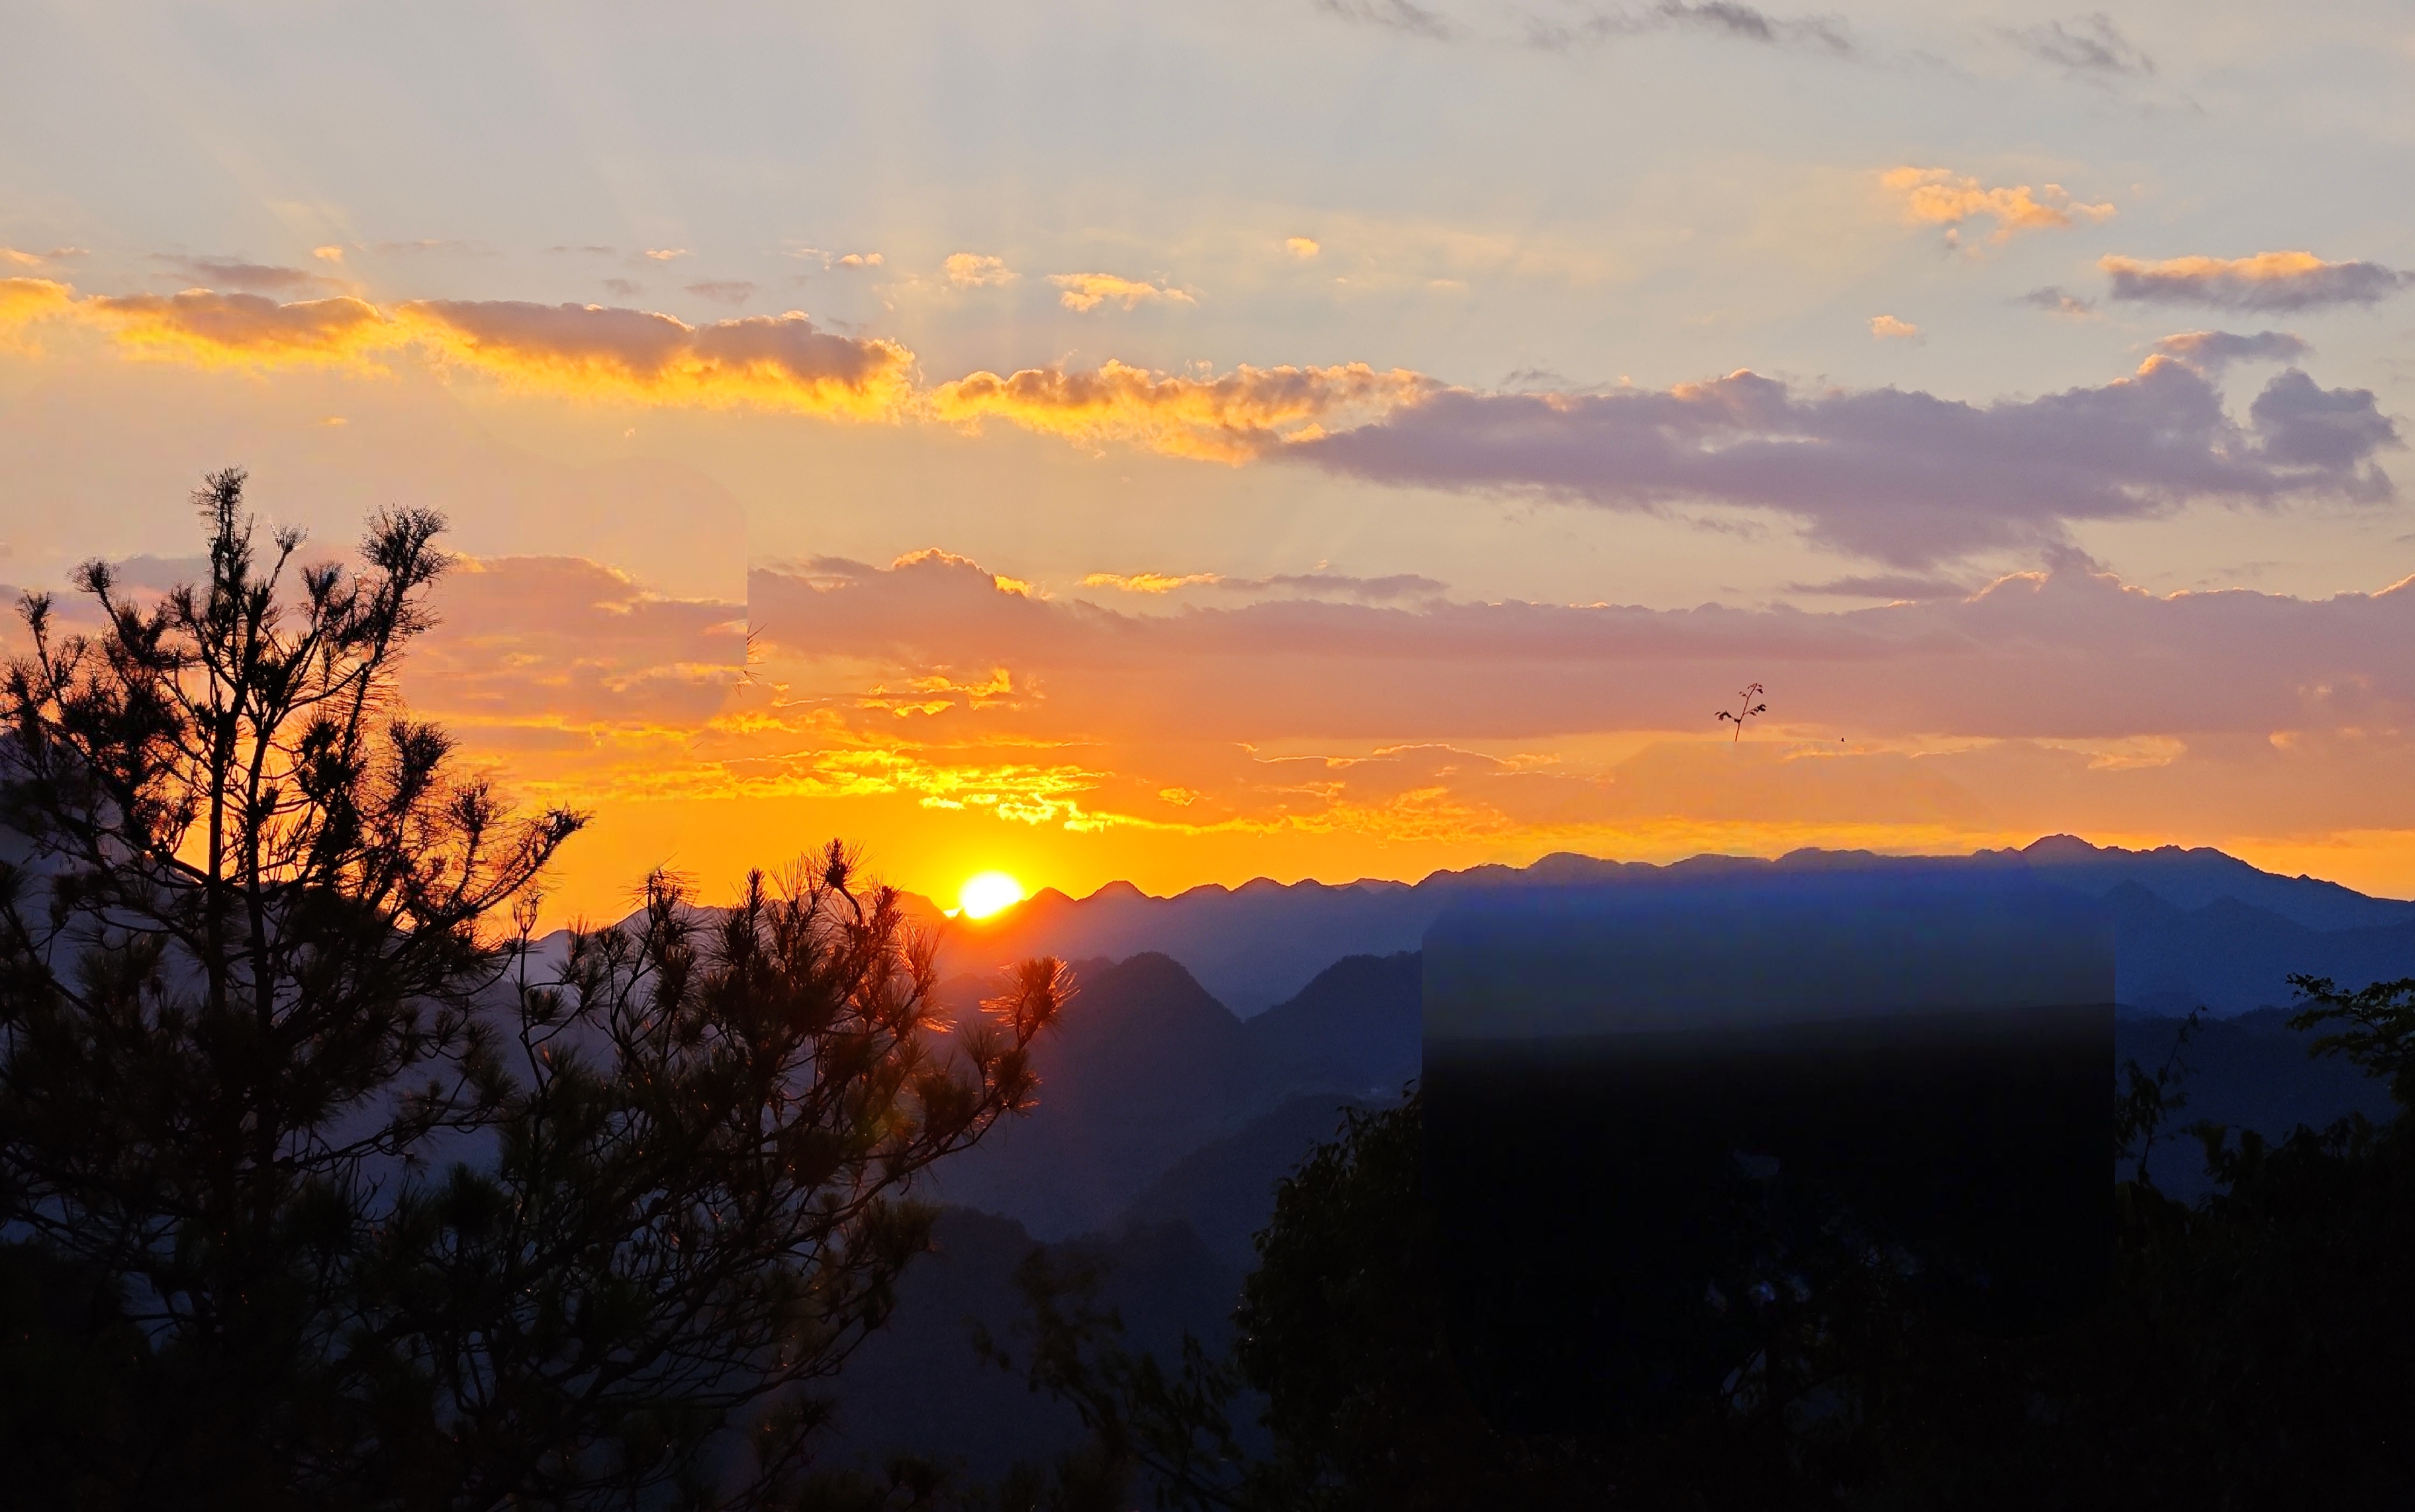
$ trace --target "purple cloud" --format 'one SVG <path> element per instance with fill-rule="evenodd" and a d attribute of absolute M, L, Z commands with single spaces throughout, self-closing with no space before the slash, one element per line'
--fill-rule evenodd
<path fill-rule="evenodd" d="M 1637 511 L 1701 503 L 1771 510 L 1796 519 L 1814 542 L 1894 566 L 1917 570 L 1985 548 L 2060 540 L 2068 521 L 2151 516 L 2196 499 L 2267 504 L 2316 494 L 2378 501 L 2393 491 L 2372 454 L 2399 444 L 2398 430 L 2366 390 L 2323 390 L 2295 371 L 2274 379 L 2242 423 L 2229 416 L 2211 378 L 2182 362 L 2155 357 L 2132 377 L 2096 387 L 1978 405 L 1894 388 L 1802 393 L 1748 369 L 1710 382 L 1599 395 L 1541 395 L 1439 390 L 1371 424 L 1284 446 L 1280 455 L 1382 483 L 1455 490 L 1502 491 Z"/>

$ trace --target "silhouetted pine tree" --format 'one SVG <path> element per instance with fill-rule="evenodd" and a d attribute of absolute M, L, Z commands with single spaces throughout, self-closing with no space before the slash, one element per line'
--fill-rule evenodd
<path fill-rule="evenodd" d="M 705 915 L 660 876 L 629 923 L 575 934 L 557 958 L 533 949 L 536 885 L 581 815 L 511 816 L 483 782 L 458 775 L 446 736 L 399 711 L 394 676 L 443 565 L 438 516 L 412 510 L 372 519 L 357 569 L 299 564 L 296 531 L 260 546 L 232 471 L 201 489 L 209 577 L 146 603 L 96 561 L 78 576 L 100 627 L 66 635 L 47 597 L 22 605 L 33 650 L 8 668 L 0 791 L 0 1485 L 14 1505 L 138 1508 L 621 1506 L 670 1495 L 688 1505 L 762 1505 L 788 1492 L 821 1410 L 811 1393 L 887 1310 L 897 1273 L 924 1243 L 929 1213 L 904 1198 L 912 1177 L 1029 1100 L 1028 1046 L 1065 995 L 1055 961 L 1028 963 L 985 1021 L 942 1042 L 930 1034 L 931 946 L 837 844 L 777 891 L 755 876 L 734 909 Z"/>

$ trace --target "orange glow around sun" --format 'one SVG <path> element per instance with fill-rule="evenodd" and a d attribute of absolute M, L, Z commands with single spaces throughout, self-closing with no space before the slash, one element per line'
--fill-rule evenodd
<path fill-rule="evenodd" d="M 960 888 L 958 912 L 964 917 L 976 920 L 987 918 L 1024 899 L 1027 893 L 1021 883 L 1010 874 L 988 870 L 968 878 Z"/>

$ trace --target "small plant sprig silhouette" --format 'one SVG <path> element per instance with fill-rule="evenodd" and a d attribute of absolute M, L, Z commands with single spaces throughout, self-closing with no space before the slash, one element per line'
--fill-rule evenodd
<path fill-rule="evenodd" d="M 1746 719 L 1766 712 L 1766 703 L 1758 701 L 1764 693 L 1763 685 L 1754 681 L 1739 694 L 1740 703 L 1739 711 L 1718 711 L 1717 716 L 1719 720 L 1733 722 L 1735 732 L 1731 743 L 1739 741 Z"/>

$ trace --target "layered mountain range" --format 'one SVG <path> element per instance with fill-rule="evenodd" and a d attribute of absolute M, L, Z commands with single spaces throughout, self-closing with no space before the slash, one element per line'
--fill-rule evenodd
<path fill-rule="evenodd" d="M 1035 953 L 1068 959 L 1079 990 L 1063 1021 L 1039 1046 L 1040 1104 L 938 1173 L 922 1195 L 948 1205 L 934 1252 L 907 1276 L 892 1327 L 871 1340 L 839 1383 L 841 1453 L 915 1445 L 994 1473 L 1012 1458 L 1041 1459 L 1072 1442 L 1079 1427 L 1005 1374 L 980 1367 L 968 1341 L 973 1322 L 1009 1338 L 1016 1310 L 1010 1271 L 1038 1243 L 1073 1247 L 1117 1274 L 1108 1298 L 1132 1325 L 1134 1342 L 1164 1351 L 1183 1329 L 1220 1339 L 1282 1178 L 1351 1111 L 1388 1105 L 1420 1073 L 1422 934 L 1465 889 L 1652 886 L 1719 870 L 1852 870 L 1890 864 L 1869 854 L 1803 851 L 1771 861 L 1706 857 L 1663 868 L 1555 856 L 1527 868 L 1440 873 L 1419 883 L 1249 884 L 1154 899 L 1120 884 L 1078 900 L 1047 891 L 992 921 L 948 923 L 942 1007 L 963 1014 L 992 990 L 994 966 Z M 2114 1058 L 2158 1067 L 2173 1053 L 2182 1014 L 2202 1007 L 2209 1016 L 2180 1055 L 2189 1101 L 2181 1117 L 2232 1124 L 2275 1137 L 2355 1112 L 2385 1118 L 2392 1107 L 2383 1086 L 2338 1059 L 2314 1060 L 2286 1022 L 2290 973 L 2328 974 L 2347 985 L 2415 975 L 2415 906 L 2304 876 L 2277 876 L 2213 849 L 2127 851 L 2062 837 L 1936 864 L 2024 869 L 2103 901 L 2115 927 L 2119 997 Z M 2152 1175 L 2177 1196 L 2209 1190 L 2193 1141 L 2159 1147 Z"/>
<path fill-rule="evenodd" d="M 1902 860 L 1859 851 L 1799 850 L 1774 861 L 1707 855 L 1664 866 L 1555 854 L 1524 868 L 1488 866 L 1434 874 L 1415 884 L 1369 880 L 1342 885 L 1257 879 L 1234 889 L 1211 884 L 1162 899 L 1118 882 L 1079 900 L 1050 889 L 987 921 L 944 920 L 926 903 L 926 917 L 945 929 L 942 959 L 952 972 L 979 972 L 1030 955 L 1117 960 L 1153 951 L 1180 963 L 1207 994 L 1244 1019 L 1294 997 L 1339 958 L 1417 951 L 1432 921 L 1468 890 L 1668 885 L 1713 873 L 1841 871 L 1900 865 Z M 2223 1016 L 2290 1001 L 2286 978 L 2293 971 L 2367 981 L 2415 973 L 2415 903 L 2367 896 L 2331 881 L 2270 874 L 2213 848 L 2123 850 L 2058 834 L 2021 848 L 1924 860 L 1927 866 L 2021 871 L 2105 901 L 2116 922 L 2120 999 L 2137 1008 L 2182 1012 L 2198 1006 Z"/>

